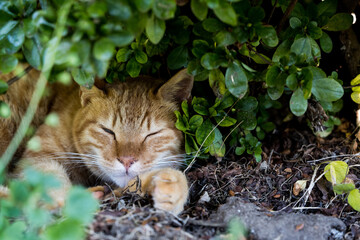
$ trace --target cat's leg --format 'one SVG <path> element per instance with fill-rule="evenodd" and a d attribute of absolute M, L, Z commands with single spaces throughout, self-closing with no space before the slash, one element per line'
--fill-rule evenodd
<path fill-rule="evenodd" d="M 160 209 L 168 211 L 174 214 L 178 214 L 182 211 L 185 204 L 187 200 L 189 190 L 187 180 L 185 175 L 180 171 L 175 169 L 169 168 L 165 168 L 158 170 L 149 172 L 144 174 L 140 176 L 141 184 L 141 189 L 143 193 L 147 193 L 151 195 L 153 199 L 154 203 L 154 207 Z"/>
<path fill-rule="evenodd" d="M 41 155 L 35 156 L 29 152 L 25 152 L 24 157 L 18 162 L 17 168 L 15 172 L 18 177 L 23 178 L 23 170 L 28 166 L 29 166 L 40 172 L 45 174 L 49 174 L 55 177 L 60 183 L 60 187 L 50 189 L 48 193 L 53 200 L 53 204 L 49 205 L 50 208 L 55 207 L 63 206 L 68 192 L 72 185 L 68 175 L 64 167 L 58 162 L 54 160 L 49 159 L 45 157 L 41 157 Z"/>

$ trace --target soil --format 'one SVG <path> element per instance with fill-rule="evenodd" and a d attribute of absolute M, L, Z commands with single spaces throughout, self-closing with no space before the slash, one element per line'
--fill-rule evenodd
<path fill-rule="evenodd" d="M 233 149 L 229 149 L 226 157 L 219 159 L 199 160 L 187 174 L 190 186 L 190 197 L 184 211 L 178 216 L 173 215 L 153 209 L 148 197 L 143 198 L 133 193 L 126 193 L 120 197 L 111 197 L 103 202 L 101 211 L 97 214 L 93 223 L 88 230 L 88 239 L 208 239 L 227 235 L 227 221 L 219 219 L 216 211 L 231 197 L 237 197 L 242 201 L 254 204 L 262 209 L 284 213 L 320 214 L 340 219 L 347 226 L 342 239 L 360 239 L 360 213 L 355 211 L 347 204 L 346 195 L 334 195 L 331 184 L 323 177 L 319 178 L 322 173 L 327 162 L 337 160 L 346 161 L 350 167 L 348 177 L 353 180 L 358 189 L 360 185 L 359 158 L 355 153 L 357 146 L 355 141 L 354 126 L 343 118 L 341 125 L 335 129 L 331 135 L 325 139 L 316 137 L 304 122 L 292 122 L 268 135 L 263 142 L 263 160 L 258 164 L 251 155 L 236 156 Z M 298 193 L 293 192 L 294 184 L 299 180 L 307 180 L 306 188 Z M 250 231 L 246 239 L 256 239 L 256 234 Z"/>

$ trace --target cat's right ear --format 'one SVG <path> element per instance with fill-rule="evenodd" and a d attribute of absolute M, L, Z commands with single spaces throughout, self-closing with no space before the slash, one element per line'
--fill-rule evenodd
<path fill-rule="evenodd" d="M 93 85 L 91 89 L 85 88 L 87 87 L 80 86 L 80 91 L 79 91 L 81 103 L 82 107 L 83 107 L 90 103 L 93 98 L 105 97 L 105 93 L 94 85 Z"/>
<path fill-rule="evenodd" d="M 187 100 L 190 98 L 194 80 L 193 76 L 188 73 L 187 70 L 188 69 L 184 69 L 180 71 L 162 86 L 160 88 L 158 91 L 158 96 L 165 100 L 173 102 L 176 102 L 180 104 L 182 101 Z"/>

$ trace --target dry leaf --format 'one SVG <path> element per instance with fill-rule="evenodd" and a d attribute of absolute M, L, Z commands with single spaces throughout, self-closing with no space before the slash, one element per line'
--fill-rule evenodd
<path fill-rule="evenodd" d="M 296 226 L 296 231 L 302 230 L 304 227 L 304 223 L 302 223 Z"/>
<path fill-rule="evenodd" d="M 295 182 L 293 188 L 293 194 L 296 196 L 298 196 L 300 192 L 304 190 L 306 187 L 307 180 L 299 180 Z"/>

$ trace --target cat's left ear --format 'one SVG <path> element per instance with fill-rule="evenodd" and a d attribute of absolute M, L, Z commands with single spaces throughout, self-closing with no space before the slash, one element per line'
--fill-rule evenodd
<path fill-rule="evenodd" d="M 105 93 L 94 85 L 93 85 L 91 89 L 85 88 L 87 87 L 80 86 L 80 93 L 79 91 L 81 103 L 82 107 L 83 107 L 90 103 L 93 98 L 98 97 L 105 97 Z"/>
<path fill-rule="evenodd" d="M 165 100 L 175 102 L 181 103 L 182 101 L 187 100 L 190 98 L 193 85 L 194 79 L 192 75 L 188 74 L 187 69 L 184 69 L 180 71 L 162 86 L 160 88 L 158 92 L 158 96 L 159 96 Z"/>

